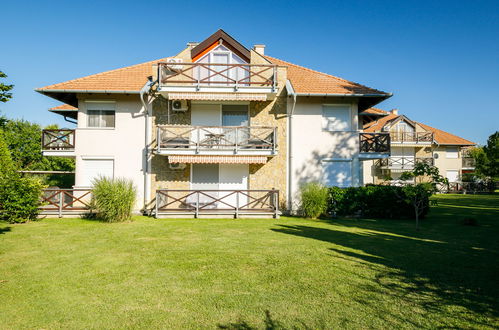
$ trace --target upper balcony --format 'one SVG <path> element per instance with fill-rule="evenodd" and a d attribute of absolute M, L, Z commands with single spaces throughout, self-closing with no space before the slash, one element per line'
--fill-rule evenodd
<path fill-rule="evenodd" d="M 462 169 L 467 170 L 474 170 L 475 168 L 475 159 L 470 157 L 466 157 L 466 156 L 462 158 Z"/>
<path fill-rule="evenodd" d="M 278 89 L 277 71 L 277 65 L 271 64 L 236 64 L 214 63 L 158 63 L 158 80 L 159 82 L 158 91 L 164 94 L 175 93 L 190 93 L 194 92 L 209 93 L 239 93 L 262 94 L 268 98 L 273 98 Z"/>
<path fill-rule="evenodd" d="M 390 132 L 391 142 L 392 144 L 417 145 L 430 145 L 433 143 L 434 137 L 432 132 Z"/>
<path fill-rule="evenodd" d="M 385 132 L 381 133 L 367 133 L 361 132 L 359 135 L 360 158 L 365 159 L 370 159 L 385 158 L 390 156 L 390 147 L 391 143 L 390 134 Z"/>
<path fill-rule="evenodd" d="M 198 126 L 176 125 L 159 125 L 157 131 L 158 142 L 157 145 L 157 153 L 165 155 L 238 155 L 273 156 L 277 154 L 277 128 L 264 126 Z"/>
<path fill-rule="evenodd" d="M 75 155 L 74 151 L 75 149 L 75 130 L 71 129 L 46 129 L 42 131 L 42 154 L 45 156 L 60 156 L 71 157 Z"/>

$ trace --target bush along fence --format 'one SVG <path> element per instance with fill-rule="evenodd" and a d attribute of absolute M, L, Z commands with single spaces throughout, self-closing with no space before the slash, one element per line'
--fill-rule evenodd
<path fill-rule="evenodd" d="M 328 188 L 328 197 L 326 214 L 330 216 L 359 216 L 377 218 L 415 218 L 415 210 L 410 193 L 406 187 L 378 185 L 368 185 L 364 187 L 354 187 L 346 188 L 332 187 Z M 429 195 L 423 195 L 420 201 L 419 210 L 419 218 L 424 218 L 429 210 Z"/>

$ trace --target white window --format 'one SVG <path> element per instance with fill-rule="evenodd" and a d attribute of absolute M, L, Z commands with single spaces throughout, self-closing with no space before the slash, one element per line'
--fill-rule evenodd
<path fill-rule="evenodd" d="M 458 157 L 458 148 L 456 147 L 447 147 L 446 150 L 446 158 L 451 159 L 457 159 Z"/>
<path fill-rule="evenodd" d="M 327 131 L 351 131 L 351 122 L 350 105 L 323 105 L 323 129 Z"/>
<path fill-rule="evenodd" d="M 82 185 L 89 187 L 93 185 L 94 180 L 100 177 L 105 177 L 114 178 L 114 159 L 83 159 L 83 165 L 84 179 Z"/>
<path fill-rule="evenodd" d="M 352 160 L 347 160 L 343 161 L 322 161 L 323 173 L 323 183 L 328 186 L 348 187 L 352 186 Z"/>
<path fill-rule="evenodd" d="M 457 170 L 447 170 L 446 172 L 446 176 L 449 182 L 457 182 L 459 179 L 459 171 Z"/>
<path fill-rule="evenodd" d="M 115 127 L 115 102 L 86 102 L 87 118 L 87 127 L 96 128 L 111 128 Z"/>

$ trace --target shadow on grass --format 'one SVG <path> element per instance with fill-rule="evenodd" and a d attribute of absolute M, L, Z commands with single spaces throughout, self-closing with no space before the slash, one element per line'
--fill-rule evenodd
<path fill-rule="evenodd" d="M 217 324 L 218 329 L 237 330 L 253 330 L 262 329 L 261 327 L 249 324 L 249 323 L 243 320 L 238 321 L 233 323 L 223 324 Z M 264 325 L 263 329 L 268 330 L 288 329 L 279 322 L 271 317 L 270 311 L 266 310 L 264 320 Z"/>
<path fill-rule="evenodd" d="M 461 306 L 477 314 L 495 319 L 499 316 L 499 287 L 497 283 L 499 276 L 499 262 L 498 225 L 499 213 L 488 210 L 455 213 L 451 208 L 439 207 L 425 220 L 427 226 L 416 232 L 411 221 L 385 220 L 334 220 L 318 221 L 327 226 L 288 225 L 282 224 L 271 230 L 285 234 L 299 236 L 331 243 L 330 250 L 335 258 L 341 258 L 357 263 L 361 263 L 376 270 L 375 280 L 370 279 L 359 285 L 359 289 L 368 292 L 374 292 L 410 301 L 416 301 L 424 308 L 425 312 L 436 312 L 449 317 L 463 319 L 477 326 L 489 326 L 466 312 L 450 314 L 448 306 Z M 467 216 L 479 216 L 486 226 L 477 227 L 462 226 L 460 219 Z M 357 301 L 367 307 L 377 305 L 375 301 L 367 295 Z"/>
<path fill-rule="evenodd" d="M 0 228 L 0 235 L 3 234 L 4 234 L 11 231 L 11 227 L 7 226 L 7 227 Z"/>

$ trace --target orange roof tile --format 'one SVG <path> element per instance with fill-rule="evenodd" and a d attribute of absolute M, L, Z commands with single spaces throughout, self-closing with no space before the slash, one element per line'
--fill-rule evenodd
<path fill-rule="evenodd" d="M 475 143 L 457 136 L 449 133 L 429 126 L 420 122 L 415 122 L 427 131 L 430 131 L 434 133 L 434 139 L 438 144 L 447 145 L 475 145 Z M 364 132 L 378 132 L 382 131 L 383 127 L 400 117 L 401 115 L 388 114 L 387 116 L 379 118 L 378 120 L 370 122 L 364 125 Z"/>
<path fill-rule="evenodd" d="M 65 110 L 69 110 L 76 111 L 79 109 L 71 105 L 67 104 L 61 104 L 63 105 L 56 106 L 49 109 L 50 111 Z"/>
<path fill-rule="evenodd" d="M 300 66 L 278 59 L 268 56 L 264 57 L 274 64 L 287 67 L 287 77 L 291 82 L 296 93 L 313 94 L 362 94 L 391 95 L 391 94 L 371 88 L 337 77 Z"/>
<path fill-rule="evenodd" d="M 147 80 L 147 77 L 152 75 L 152 65 L 158 62 L 166 60 L 166 58 L 156 60 L 108 71 L 51 85 L 36 89 L 41 92 L 53 90 L 67 90 L 69 93 L 71 90 L 106 91 L 140 91 Z"/>
<path fill-rule="evenodd" d="M 382 115 L 387 115 L 390 113 L 387 111 L 385 111 L 381 109 L 373 107 L 370 108 L 365 110 L 360 113 L 364 113 L 367 114 Z"/>
<path fill-rule="evenodd" d="M 465 139 L 449 133 L 429 126 L 425 124 L 418 122 L 418 124 L 422 126 L 425 130 L 434 132 L 434 139 L 435 139 L 437 143 L 445 145 L 476 145 L 476 143 L 470 141 Z"/>

